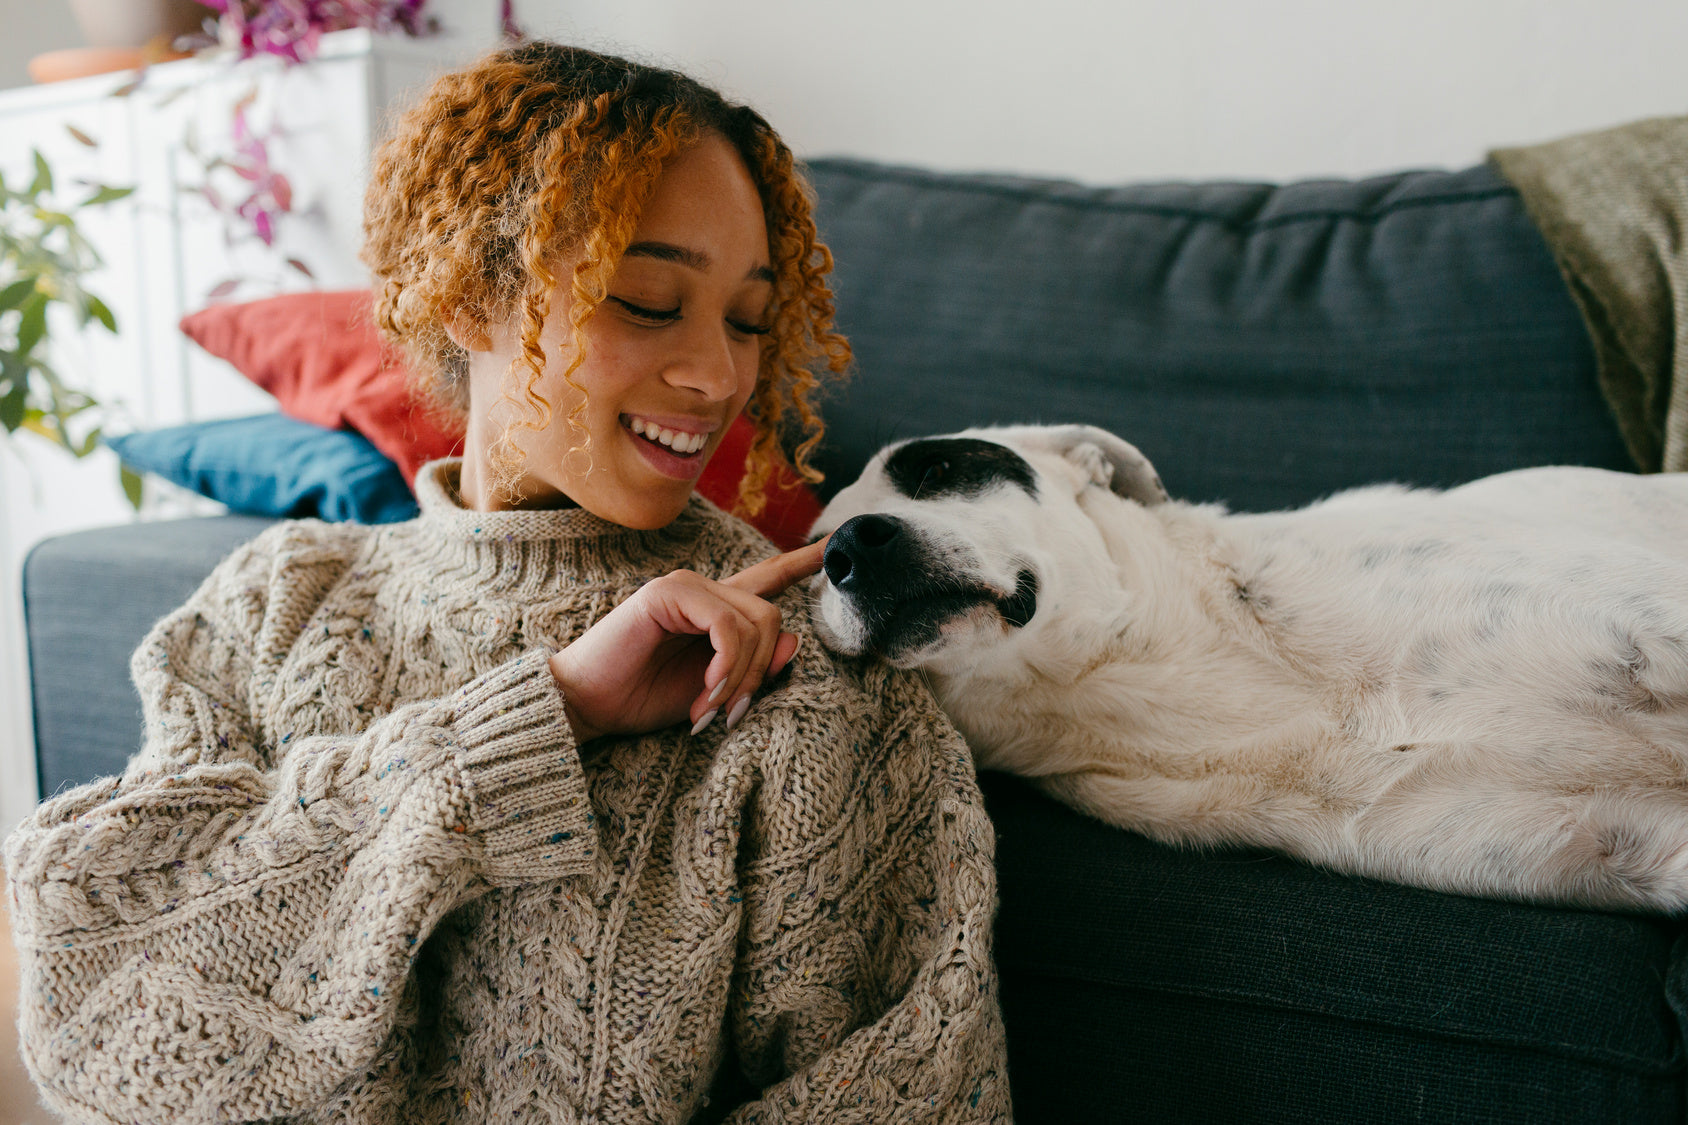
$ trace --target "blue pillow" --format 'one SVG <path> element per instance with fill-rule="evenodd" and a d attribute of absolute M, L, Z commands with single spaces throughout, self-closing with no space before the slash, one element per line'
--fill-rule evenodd
<path fill-rule="evenodd" d="M 203 422 L 103 439 L 130 468 L 151 473 L 227 505 L 232 511 L 274 517 L 317 517 L 325 520 L 382 523 L 401 521 L 417 515 L 417 504 L 398 467 L 361 435 L 349 430 L 330 430 L 276 413 L 244 418 Z"/>

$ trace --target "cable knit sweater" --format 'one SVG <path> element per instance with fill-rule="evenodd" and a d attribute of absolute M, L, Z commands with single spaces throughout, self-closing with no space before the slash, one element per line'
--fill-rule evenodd
<path fill-rule="evenodd" d="M 78 1121 L 679 1122 L 706 1108 L 718 1070 L 739 1068 L 751 1094 L 732 1121 L 1001 1121 L 1009 1116 L 1003 1037 L 990 956 L 994 845 L 965 748 L 918 680 L 876 664 L 837 662 L 810 635 L 801 591 L 785 595 L 786 626 L 805 638 L 796 662 L 737 725 L 575 745 L 546 659 L 648 579 L 682 566 L 723 577 L 772 552 L 752 530 L 697 499 L 665 530 L 633 533 L 578 510 L 478 513 L 455 501 L 456 462 L 436 462 L 419 478 L 420 518 L 381 528 L 303 521 L 278 524 L 222 563 L 185 607 L 156 624 L 132 661 L 146 716 L 145 746 L 124 773 L 47 801 L 5 846 L 23 983 L 20 1023 L 27 1061 L 50 1106 Z"/>

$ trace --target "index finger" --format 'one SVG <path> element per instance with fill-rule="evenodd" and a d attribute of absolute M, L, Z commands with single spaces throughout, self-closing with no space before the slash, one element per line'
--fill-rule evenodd
<path fill-rule="evenodd" d="M 819 572 L 829 536 L 818 541 L 760 562 L 722 580 L 722 584 L 751 593 L 759 597 L 768 598 L 778 594 L 795 582 Z"/>

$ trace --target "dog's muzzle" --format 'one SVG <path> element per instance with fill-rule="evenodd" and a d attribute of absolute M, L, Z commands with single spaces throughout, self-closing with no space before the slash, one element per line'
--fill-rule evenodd
<path fill-rule="evenodd" d="M 1029 622 L 1037 610 L 1038 580 L 1029 568 L 1017 571 L 1014 591 L 1006 595 L 960 569 L 955 556 L 936 548 L 903 520 L 872 513 L 847 520 L 834 532 L 823 556 L 824 574 L 862 624 L 867 646 L 890 658 L 926 647 L 939 639 L 941 625 L 981 607 L 994 609 L 1005 624 L 1018 628 Z"/>

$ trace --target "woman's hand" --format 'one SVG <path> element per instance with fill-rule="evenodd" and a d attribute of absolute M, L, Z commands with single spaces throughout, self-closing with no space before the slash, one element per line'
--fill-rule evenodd
<path fill-rule="evenodd" d="M 608 734 L 644 734 L 688 719 L 699 732 L 725 708 L 729 730 L 740 720 L 764 679 L 780 672 L 795 654 L 799 638 L 782 630 L 781 612 L 767 600 L 821 569 L 824 540 L 764 561 L 718 582 L 683 569 L 647 583 L 570 645 L 550 657 L 550 668 L 564 694 L 565 709 L 579 745 Z"/>

